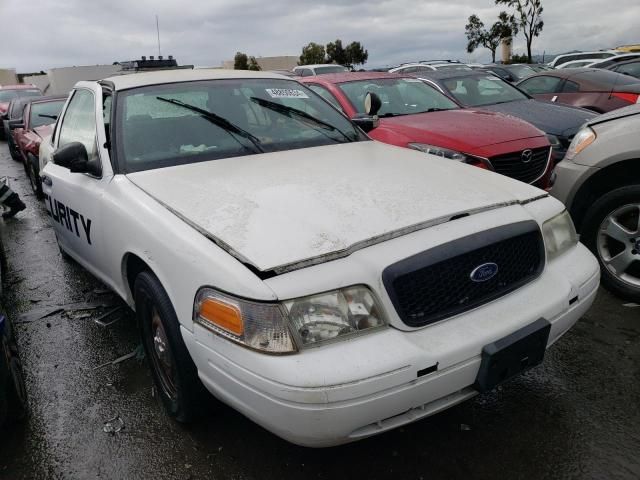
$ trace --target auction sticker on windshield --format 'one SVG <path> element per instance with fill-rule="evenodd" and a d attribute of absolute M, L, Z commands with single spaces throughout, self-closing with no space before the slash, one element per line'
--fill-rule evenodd
<path fill-rule="evenodd" d="M 309 98 L 307 94 L 303 90 L 291 89 L 274 88 L 270 89 L 265 89 L 268 94 L 273 98 Z"/>

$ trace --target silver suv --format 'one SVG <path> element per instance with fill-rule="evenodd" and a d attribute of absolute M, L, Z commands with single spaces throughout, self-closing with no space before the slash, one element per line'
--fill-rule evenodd
<path fill-rule="evenodd" d="M 564 160 L 556 166 L 557 179 L 551 194 L 566 204 L 583 242 L 598 258 L 601 268 L 603 285 L 624 298 L 640 303 L 640 105 L 632 105 L 597 117 L 587 122 L 574 138 Z"/>

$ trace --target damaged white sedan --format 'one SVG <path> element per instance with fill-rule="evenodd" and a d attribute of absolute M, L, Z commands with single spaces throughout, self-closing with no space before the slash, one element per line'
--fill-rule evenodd
<path fill-rule="evenodd" d="M 106 283 L 136 310 L 144 347 L 168 414 L 184 422 L 203 404 L 197 395 L 202 383 L 215 396 L 279 436 L 302 446 L 329 446 L 365 438 L 422 418 L 490 389 L 542 361 L 546 349 L 563 334 L 590 308 L 600 280 L 596 259 L 578 242 L 572 223 L 562 204 L 534 187 L 462 163 L 371 141 L 357 126 L 312 91 L 291 79 L 262 72 L 182 70 L 117 76 L 97 82 L 78 82 L 67 102 L 47 149 L 53 153 L 41 172 L 46 202 L 61 250 Z M 376 119 L 358 118 L 358 124 L 369 129 Z"/>

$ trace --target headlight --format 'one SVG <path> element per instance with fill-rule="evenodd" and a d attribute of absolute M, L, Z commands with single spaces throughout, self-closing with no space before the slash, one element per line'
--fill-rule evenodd
<path fill-rule="evenodd" d="M 571 219 L 566 210 L 545 222 L 542 227 L 542 231 L 548 260 L 552 260 L 578 243 L 578 237 Z"/>
<path fill-rule="evenodd" d="M 381 309 L 370 290 L 362 285 L 353 287 L 283 302 L 289 317 L 291 327 L 302 346 L 309 346 L 346 336 L 354 335 L 386 326 Z"/>
<path fill-rule="evenodd" d="M 291 353 L 297 351 L 296 344 L 301 348 L 320 344 L 329 341 L 373 331 L 386 325 L 382 311 L 372 292 L 365 286 L 356 286 L 320 294 L 284 301 L 280 303 L 261 303 L 235 298 L 210 288 L 202 288 L 196 296 L 193 318 L 195 322 L 233 341 L 254 349 L 274 354 Z"/>
<path fill-rule="evenodd" d="M 546 136 L 550 144 L 553 149 L 557 150 L 562 148 L 562 144 L 557 136 L 551 134 L 547 134 Z"/>
<path fill-rule="evenodd" d="M 409 143 L 408 147 L 422 152 L 446 158 L 463 162 L 467 162 L 471 160 L 468 156 L 456 151 L 432 145 L 419 143 Z"/>
<path fill-rule="evenodd" d="M 581 130 L 576 134 L 571 143 L 568 149 L 566 154 L 565 159 L 571 160 L 578 154 L 596 140 L 596 134 L 591 128 L 587 127 Z"/>

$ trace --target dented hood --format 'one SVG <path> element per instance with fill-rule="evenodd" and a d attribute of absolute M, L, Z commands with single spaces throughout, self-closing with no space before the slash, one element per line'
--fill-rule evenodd
<path fill-rule="evenodd" d="M 407 149 L 367 141 L 362 142 L 253 155 L 132 173 L 126 176 L 136 185 L 195 228 L 242 261 L 261 271 L 282 272 L 345 255 L 354 249 L 446 221 L 456 215 L 527 201 L 546 195 L 543 191 L 523 183 L 474 167 Z"/>

